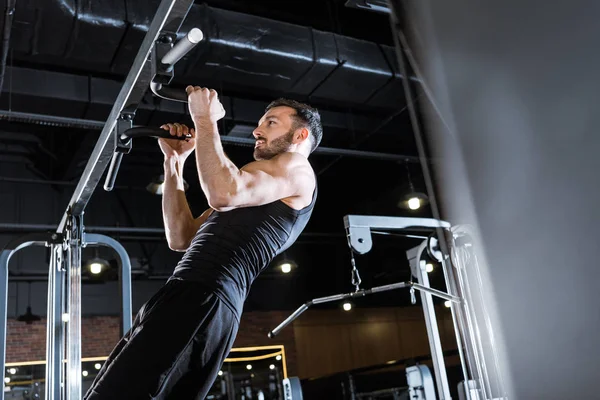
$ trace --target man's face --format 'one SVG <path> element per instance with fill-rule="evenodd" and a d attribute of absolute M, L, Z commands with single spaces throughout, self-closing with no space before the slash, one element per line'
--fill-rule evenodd
<path fill-rule="evenodd" d="M 254 160 L 264 160 L 269 159 L 283 152 L 288 151 L 293 141 L 294 130 L 293 127 L 294 123 L 292 115 L 296 114 L 293 108 L 285 106 L 271 108 L 260 120 L 258 126 L 252 133 L 256 140 L 254 151 Z"/>

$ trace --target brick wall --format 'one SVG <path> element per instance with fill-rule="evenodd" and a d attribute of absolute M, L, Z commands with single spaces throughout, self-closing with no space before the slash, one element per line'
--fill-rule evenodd
<path fill-rule="evenodd" d="M 328 375 L 370 365 L 382 365 L 389 361 L 430 354 L 425 324 L 420 307 L 409 308 L 357 309 L 350 313 L 337 310 L 310 310 L 284 329 L 272 340 L 266 335 L 289 316 L 289 312 L 247 312 L 243 314 L 234 348 L 258 346 L 283 345 L 285 349 L 288 376 L 298 376 L 302 379 Z M 37 361 L 45 359 L 45 319 L 30 325 L 9 319 L 7 337 L 7 362 Z M 107 316 L 87 317 L 82 320 L 82 357 L 99 357 L 108 355 L 120 338 L 119 327 L 119 318 Z M 441 307 L 436 311 L 443 346 L 445 350 L 457 349 L 450 311 Z"/>
<path fill-rule="evenodd" d="M 271 339 L 267 336 L 268 332 L 276 327 L 287 318 L 291 314 L 288 312 L 269 311 L 271 312 L 250 312 L 243 314 L 238 335 L 234 347 L 245 347 L 252 346 L 283 345 L 285 350 L 286 362 L 288 370 L 288 376 L 297 376 L 298 372 L 297 365 L 297 355 L 294 331 L 293 325 L 289 325 L 281 331 L 278 335 Z"/>
<path fill-rule="evenodd" d="M 297 375 L 297 360 L 293 327 L 289 326 L 273 339 L 267 338 L 267 333 L 284 320 L 290 314 L 285 312 L 248 312 L 243 315 L 238 334 L 234 347 L 245 347 L 267 345 L 284 345 L 287 363 L 288 375 L 293 376 Z M 7 325 L 7 350 L 6 363 L 45 360 L 46 326 L 46 319 L 29 324 L 10 319 Z M 119 327 L 119 318 L 110 316 L 100 316 L 82 318 L 82 357 L 92 357 L 107 356 L 120 338 Z"/>

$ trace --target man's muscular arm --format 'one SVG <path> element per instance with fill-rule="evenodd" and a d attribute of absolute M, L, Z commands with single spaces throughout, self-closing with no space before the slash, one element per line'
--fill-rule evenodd
<path fill-rule="evenodd" d="M 195 121 L 197 150 L 196 155 L 196 161 L 201 185 L 211 207 L 220 211 L 225 211 L 241 207 L 257 206 L 273 202 L 280 199 L 296 196 L 300 196 L 314 186 L 314 175 L 306 158 L 296 153 L 283 153 L 271 159 L 252 162 L 239 169 L 225 156 L 218 132 L 216 123 L 206 123 L 206 121 Z"/>
<path fill-rule="evenodd" d="M 165 158 L 164 166 L 165 178 L 162 202 L 163 218 L 166 236 L 170 249 L 177 251 L 185 251 L 189 246 L 195 234 L 199 228 L 206 220 L 213 210 L 209 208 L 200 217 L 194 218 L 190 210 L 185 194 L 182 174 L 184 161 L 176 157 Z"/>

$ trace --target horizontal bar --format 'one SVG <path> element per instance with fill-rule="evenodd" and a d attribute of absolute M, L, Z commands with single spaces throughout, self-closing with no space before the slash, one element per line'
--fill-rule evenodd
<path fill-rule="evenodd" d="M 105 226 L 91 226 L 85 225 L 85 232 L 90 233 L 112 233 L 135 234 L 164 235 L 165 233 L 164 228 L 142 227 L 125 227 L 121 226 L 117 227 Z M 5 231 L 22 231 L 26 232 L 43 231 L 55 231 L 57 226 L 49 224 L 35 224 L 13 223 L 0 223 L 0 232 Z M 300 233 L 300 237 L 306 238 L 311 237 L 318 239 L 328 238 L 341 239 L 345 236 L 339 233 L 317 232 L 307 232 L 309 231 Z"/>
<path fill-rule="evenodd" d="M 101 121 L 63 117 L 59 117 L 40 114 L 9 112 L 5 110 L 0 110 L 0 119 L 6 119 L 10 121 L 23 122 L 30 122 L 34 121 L 43 123 L 52 126 L 63 126 L 97 130 L 103 128 L 105 123 Z M 416 163 L 420 163 L 419 157 L 399 154 L 367 151 L 319 146 L 314 152 L 314 154 L 329 155 L 335 155 L 359 158 L 387 161 L 398 161 Z M 248 138 L 243 138 L 224 135 L 220 135 L 222 144 L 240 145 L 252 147 L 255 145 L 255 140 Z M 138 125 L 136 127 L 143 127 Z"/>
<path fill-rule="evenodd" d="M 268 338 L 272 338 L 276 335 L 285 327 L 294 320 L 299 317 L 301 313 L 302 313 L 310 307 L 310 305 L 306 304 L 304 304 L 301 306 L 285 320 L 278 326 L 274 329 L 268 333 Z"/>
<path fill-rule="evenodd" d="M 164 229 L 159 228 L 125 227 L 95 226 L 85 226 L 85 232 L 106 233 L 125 233 L 148 234 L 164 234 Z M 0 223 L 0 230 L 38 231 L 43 231 L 56 230 L 58 226 L 47 224 L 33 224 L 11 223 Z"/>
<path fill-rule="evenodd" d="M 344 223 L 349 244 L 352 250 L 360 254 L 365 254 L 371 250 L 373 243 L 371 234 L 373 230 L 389 230 L 394 231 L 411 230 L 424 230 L 433 232 L 434 229 L 441 228 L 451 228 L 451 223 L 430 218 L 397 217 L 385 216 L 357 215 L 346 215 L 344 218 Z"/>
<path fill-rule="evenodd" d="M 439 290 L 424 286 L 420 284 L 416 283 L 412 283 L 412 285 L 411 286 L 418 290 L 429 293 L 430 294 L 441 298 L 455 303 L 460 303 L 460 299 L 445 292 Z"/>
<path fill-rule="evenodd" d="M 414 284 L 411 282 L 400 282 L 397 283 L 366 289 L 359 290 L 355 292 L 339 294 L 325 297 L 317 298 L 309 301 L 302 305 L 280 324 L 274 329 L 268 333 L 268 337 L 272 338 L 310 307 L 315 304 L 320 304 L 334 301 L 338 301 L 350 298 L 362 297 L 374 293 L 408 287 Z"/>
<path fill-rule="evenodd" d="M 400 230 L 414 228 L 420 229 L 437 228 L 450 228 L 451 224 L 448 222 L 435 219 L 427 218 L 397 217 L 383 216 L 355 215 L 346 215 L 344 218 L 346 228 L 353 227 L 367 227 L 370 229 L 379 229 Z"/>

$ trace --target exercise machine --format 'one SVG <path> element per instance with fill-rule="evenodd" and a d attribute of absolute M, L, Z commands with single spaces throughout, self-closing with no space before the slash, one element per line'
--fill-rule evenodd
<path fill-rule="evenodd" d="M 344 221 L 348 243 L 351 250 L 352 280 L 355 291 L 310 300 L 302 305 L 267 335 L 272 338 L 313 305 L 344 300 L 397 289 L 409 289 L 412 303 L 416 303 L 415 290 L 419 290 L 433 364 L 436 391 L 432 390 L 431 374 L 420 366 L 407 368 L 407 379 L 414 398 L 425 400 L 450 400 L 451 396 L 433 300 L 433 296 L 449 301 L 464 380 L 458 386 L 459 396 L 465 400 L 496 400 L 506 398 L 506 389 L 498 374 L 499 363 L 486 310 L 481 308 L 481 289 L 478 285 L 479 279 L 479 266 L 472 250 L 474 243 L 468 227 L 462 226 L 453 227 L 450 223 L 434 219 L 355 215 L 346 215 Z M 406 254 L 414 281 L 399 282 L 367 289 L 360 288 L 361 280 L 353 254 L 367 254 L 373 247 L 372 232 L 383 233 L 392 233 L 420 240 L 420 244 L 408 250 Z M 425 255 L 438 261 L 443 271 L 447 292 L 431 288 L 428 277 Z"/>

